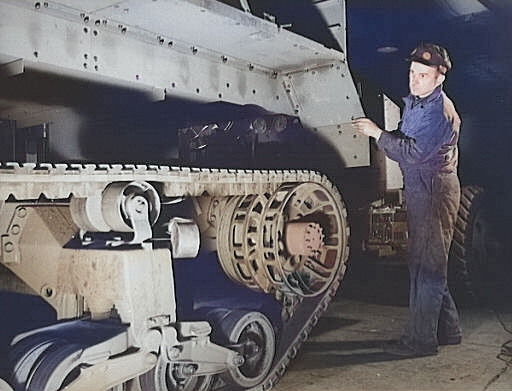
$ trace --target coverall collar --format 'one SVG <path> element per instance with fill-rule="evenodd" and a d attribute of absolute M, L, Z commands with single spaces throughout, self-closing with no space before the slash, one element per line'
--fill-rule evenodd
<path fill-rule="evenodd" d="M 404 102 L 411 105 L 411 107 L 421 103 L 429 103 L 439 98 L 439 97 L 442 93 L 442 85 L 441 85 L 437 87 L 436 88 L 432 93 L 426 97 L 422 98 L 415 96 L 411 94 L 403 98 Z"/>

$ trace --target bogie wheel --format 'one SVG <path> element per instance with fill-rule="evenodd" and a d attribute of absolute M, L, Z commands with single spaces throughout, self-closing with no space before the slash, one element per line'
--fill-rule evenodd
<path fill-rule="evenodd" d="M 17 336 L 13 339 L 11 351 L 9 353 L 9 361 L 12 371 L 11 383 L 16 391 L 54 391 L 62 389 L 78 377 L 82 368 L 90 366 L 92 361 L 107 354 L 117 355 L 126 349 L 124 342 L 126 338 L 126 325 L 107 322 L 103 323 L 99 322 L 77 320 L 60 323 L 31 331 Z"/>
<path fill-rule="evenodd" d="M 220 375 L 223 380 L 232 387 L 229 389 L 244 389 L 254 387 L 263 381 L 271 368 L 275 352 L 275 334 L 272 325 L 266 316 L 259 312 L 232 311 L 228 310 L 223 316 L 222 320 L 218 325 L 220 328 L 221 339 L 227 343 L 227 347 L 238 351 L 244 358 L 244 362 L 241 366 L 230 368 L 225 372 Z"/>
<path fill-rule="evenodd" d="M 491 221 L 491 217 L 488 209 L 485 204 L 485 191 L 479 186 L 463 186 L 461 193 L 461 200 L 452 243 L 449 262 L 449 280 L 455 296 L 459 302 L 468 305 L 480 304 L 489 300 L 497 293 L 499 282 L 503 277 L 503 268 L 502 249 Z"/>
<path fill-rule="evenodd" d="M 61 389 L 65 384 L 66 379 L 79 367 L 74 364 L 77 362 L 81 352 L 81 346 L 77 344 L 64 344 L 59 341 L 44 340 L 37 344 L 35 348 L 28 351 L 24 354 L 20 355 L 14 368 L 13 379 L 14 386 L 16 390 L 32 391 L 52 391 Z"/>
<path fill-rule="evenodd" d="M 184 376 L 183 365 L 166 361 L 160 359 L 157 364 L 153 369 L 139 377 L 141 391 L 208 391 L 212 386 L 214 378 L 213 376 Z"/>

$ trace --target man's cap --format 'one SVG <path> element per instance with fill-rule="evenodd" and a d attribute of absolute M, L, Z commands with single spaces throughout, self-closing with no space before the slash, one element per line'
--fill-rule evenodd
<path fill-rule="evenodd" d="M 438 45 L 429 43 L 421 43 L 411 52 L 409 58 L 408 56 L 408 61 L 412 62 L 413 61 L 421 63 L 430 66 L 437 66 L 439 70 L 442 74 L 446 74 L 446 72 L 452 69 L 452 64 L 446 49 Z"/>

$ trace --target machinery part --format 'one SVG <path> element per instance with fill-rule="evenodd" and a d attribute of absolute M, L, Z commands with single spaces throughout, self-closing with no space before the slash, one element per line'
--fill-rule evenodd
<path fill-rule="evenodd" d="M 13 391 L 12 387 L 4 380 L 0 378 L 0 391 Z"/>
<path fill-rule="evenodd" d="M 256 290 L 260 289 L 267 293 L 271 291 L 272 285 L 270 280 L 263 273 L 257 273 L 258 255 L 258 250 L 263 209 L 268 200 L 266 196 L 258 195 L 247 195 L 249 196 L 235 197 L 231 198 L 226 205 L 225 211 L 220 216 L 217 235 L 217 248 L 219 256 L 219 261 L 225 273 L 232 279 Z"/>
<path fill-rule="evenodd" d="M 180 322 L 160 329 L 163 337 L 158 360 L 156 366 L 139 377 L 140 387 L 145 391 L 168 391 L 181 390 L 196 391 L 208 390 L 212 386 L 215 375 L 229 368 L 235 368 L 243 364 L 244 360 L 241 354 L 234 350 L 217 345 L 210 341 L 210 336 L 212 329 L 208 322 L 200 321 L 196 322 Z"/>
<path fill-rule="evenodd" d="M 14 345 L 14 347 L 10 353 L 10 359 L 16 363 L 13 366 L 12 381 L 16 389 L 23 389 L 25 385 L 29 378 L 30 372 L 37 360 L 48 347 L 52 341 L 45 340 L 35 337 L 28 337 L 23 341 Z"/>
<path fill-rule="evenodd" d="M 72 198 L 70 208 L 74 221 L 82 231 L 103 232 L 113 231 L 118 232 L 133 232 L 134 236 L 128 244 L 139 244 L 152 237 L 151 225 L 155 223 L 159 216 L 161 207 L 158 193 L 149 183 L 142 181 L 134 182 L 113 182 L 106 187 L 100 196 L 96 195 L 88 198 Z"/>
<path fill-rule="evenodd" d="M 232 344 L 231 348 L 240 349 L 245 360 L 243 365 L 239 367 L 230 367 L 226 373 L 221 375 L 229 383 L 234 384 L 242 388 L 248 388 L 256 385 L 263 381 L 270 369 L 274 355 L 275 345 L 275 338 L 272 326 L 266 317 L 259 313 L 252 312 L 238 318 L 229 335 L 229 339 Z"/>
<path fill-rule="evenodd" d="M 266 120 L 264 119 L 266 118 L 259 117 L 252 120 L 251 125 L 255 132 L 259 134 L 261 134 L 265 133 L 268 129 L 268 125 Z"/>
<path fill-rule="evenodd" d="M 170 220 L 168 226 L 168 234 L 170 235 L 171 243 L 171 250 L 174 259 L 185 258 L 193 258 L 197 256 L 200 245 L 200 235 L 198 227 L 192 220 L 174 217 Z"/>
<path fill-rule="evenodd" d="M 115 357 L 101 362 L 92 366 L 80 367 L 80 376 L 65 387 L 66 391 L 78 391 L 101 390 L 107 389 L 110 390 L 118 390 L 132 389 L 131 386 L 135 377 L 147 371 L 156 364 L 157 356 L 153 353 L 140 350 Z"/>
<path fill-rule="evenodd" d="M 206 391 L 210 389 L 213 383 L 214 377 L 210 375 L 202 376 L 192 376 L 194 374 L 193 364 L 175 363 L 164 360 L 158 360 L 157 365 L 150 371 L 144 374 L 139 377 L 141 388 L 144 391 Z"/>
<path fill-rule="evenodd" d="M 215 220 L 205 216 L 209 225 L 215 223 L 216 246 L 223 246 L 226 238 L 221 238 L 219 224 L 226 221 L 234 232 L 233 237 L 253 240 L 252 223 L 265 240 L 264 255 L 278 255 L 285 264 L 292 257 L 287 253 L 285 235 L 288 223 L 313 222 L 320 225 L 325 236 L 320 261 L 328 260 L 332 269 L 316 288 L 316 294 L 301 296 L 292 292 L 279 273 L 282 266 L 269 259 L 269 265 L 275 268 L 278 284 L 269 286 L 268 293 L 274 295 L 282 305 L 282 319 L 272 318 L 274 357 L 267 372 L 256 385 L 268 390 L 282 376 L 335 294 L 343 277 L 348 254 L 349 232 L 345 207 L 338 191 L 326 177 L 313 171 L 191 169 L 171 167 L 136 167 L 63 165 L 39 167 L 14 165 L 0 165 L 0 194 L 4 201 L 0 206 L 0 227 L 3 244 L 12 243 L 17 262 L 11 262 L 10 252 L 2 251 L 0 261 L 39 291 L 46 279 L 34 278 L 32 268 L 42 264 L 39 259 L 45 258 L 45 269 L 54 270 L 52 284 L 82 295 L 92 313 L 103 314 L 114 306 L 123 322 L 129 325 L 130 336 L 142 347 L 148 320 L 165 314 L 165 322 L 151 327 L 162 327 L 177 322 L 175 304 L 186 298 L 174 296 L 172 259 L 166 248 L 138 249 L 121 247 L 112 249 L 94 248 L 78 244 L 69 245 L 78 229 L 71 218 L 69 197 L 90 198 L 101 197 L 111 178 L 123 183 L 144 182 L 157 186 L 164 200 L 185 196 L 193 199 L 210 198 L 217 206 L 211 209 L 219 217 Z M 198 364 L 196 376 L 209 376 L 239 365 L 234 344 L 232 350 L 218 345 L 209 354 L 217 356 L 213 364 L 203 365 L 205 354 L 201 344 L 195 343 L 194 333 L 187 331 L 184 341 L 180 342 L 184 350 L 174 362 Z M 263 321 L 258 321 L 260 332 L 240 331 L 239 339 L 255 335 L 266 336 L 258 346 L 264 346 L 272 334 Z M 22 234 L 15 235 L 12 225 L 18 222 L 12 218 L 21 205 L 28 212 Z M 23 356 L 27 363 L 24 378 L 19 371 L 21 381 L 27 381 L 32 366 L 29 361 L 38 359 L 43 353 L 38 351 L 33 355 Z M 236 371 L 231 376 L 235 382 L 254 381 L 255 372 L 242 372 L 237 381 Z M 111 359 L 90 366 L 90 375 L 108 366 Z M 242 303 L 251 312 L 260 312 L 260 301 Z M 53 201 L 41 207 L 36 201 L 41 193 Z M 243 286 L 262 291 L 254 278 Z M 99 285 L 104 288 L 114 285 L 113 291 L 106 289 L 108 296 L 96 292 Z M 213 308 L 225 308 L 231 297 L 214 304 Z M 189 374 L 195 366 L 180 369 L 179 375 Z M 231 284 L 232 279 L 222 278 L 222 284 Z M 205 204 L 196 203 L 205 215 Z M 59 302 L 50 302 L 61 313 Z M 200 225 L 202 234 L 211 230 Z M 295 271 L 284 269 L 287 277 Z M 60 215 L 63 221 L 53 228 Z M 60 232 L 69 219 L 65 233 Z M 14 241 L 16 236 L 22 236 L 24 240 Z M 263 221 L 262 227 L 255 225 L 257 221 Z M 294 256 L 299 260 L 312 257 Z M 235 209 L 241 218 L 233 217 Z M 251 222 L 244 229 L 244 221 Z M 218 256 L 224 250 L 217 249 Z M 40 346 L 36 340 L 33 347 Z"/>
<path fill-rule="evenodd" d="M 461 191 L 461 200 L 455 227 L 449 262 L 450 282 L 454 289 L 454 294 L 463 302 L 467 304 L 475 304 L 490 299 L 500 289 L 501 283 L 506 284 L 511 282 L 502 280 L 506 275 L 504 268 L 499 241 L 491 223 L 490 213 L 485 204 L 485 190 L 478 186 L 464 186 Z"/>
<path fill-rule="evenodd" d="M 19 335 L 13 340 L 10 355 L 10 362 L 12 363 L 13 385 L 16 390 L 52 391 L 60 389 L 79 375 L 81 366 L 93 365 L 127 350 L 127 326 L 109 322 L 71 321 L 36 330 Z"/>
<path fill-rule="evenodd" d="M 272 129 L 278 133 L 282 131 L 287 127 L 288 119 L 286 116 L 282 115 L 278 115 L 274 117 L 272 123 Z"/>
<path fill-rule="evenodd" d="M 287 116 L 283 115 L 272 115 L 274 116 L 257 117 L 251 121 L 251 127 L 256 133 L 261 135 L 266 134 L 272 140 L 272 133 L 279 133 L 283 131 L 287 126 L 289 121 Z"/>
<path fill-rule="evenodd" d="M 73 197 L 70 202 L 70 210 L 72 218 L 76 225 L 84 232 L 107 232 L 111 230 L 111 227 L 106 223 L 102 214 L 102 210 L 101 206 L 102 200 L 102 194 L 85 198 Z"/>
<path fill-rule="evenodd" d="M 369 212 L 369 220 L 368 239 L 363 242 L 363 250 L 376 253 L 379 257 L 384 256 L 391 256 L 400 253 L 405 253 L 407 249 L 408 239 L 407 216 L 406 205 L 400 201 L 398 205 L 386 203 L 384 199 L 372 202 Z"/>
<path fill-rule="evenodd" d="M 267 293 L 279 291 L 305 297 L 318 295 L 325 291 L 341 268 L 343 257 L 347 244 L 344 240 L 343 231 L 348 229 L 343 214 L 343 205 L 335 193 L 316 183 L 285 184 L 270 196 L 252 195 L 231 199 L 226 206 L 227 211 L 222 216 L 218 229 L 219 256 L 222 267 L 229 277 L 254 289 L 260 289 Z M 287 226 L 299 222 L 305 222 L 323 227 L 323 243 L 312 255 L 294 254 L 287 250 L 286 236 Z"/>
<path fill-rule="evenodd" d="M 158 217 L 160 212 L 160 203 L 158 194 L 154 188 L 146 182 L 134 182 L 129 183 L 121 182 L 114 182 L 108 185 L 103 193 L 102 210 L 105 220 L 112 230 L 120 232 L 128 232 L 135 231 L 139 222 L 139 215 L 143 214 L 146 208 L 148 212 L 148 220 L 142 217 L 142 221 L 147 222 L 154 223 Z"/>
<path fill-rule="evenodd" d="M 82 346 L 78 344 L 69 344 L 63 341 L 61 344 L 53 343 L 38 357 L 31 372 L 29 380 L 24 386 L 23 390 L 32 391 L 40 390 L 48 391 L 61 389 L 65 385 L 65 380 L 70 376 L 74 376 L 81 363 L 79 359 Z"/>
<path fill-rule="evenodd" d="M 324 244 L 324 236 L 322 228 L 318 223 L 308 222 L 301 223 L 300 221 L 295 223 L 288 223 L 286 229 L 286 234 L 285 238 L 286 248 L 289 254 L 293 256 L 305 256 L 314 258 L 320 256 L 322 248 Z"/>
<path fill-rule="evenodd" d="M 216 327 L 216 336 L 220 344 L 225 344 L 230 348 L 240 353 L 244 358 L 244 362 L 241 366 L 228 368 L 228 370 L 220 375 L 222 379 L 232 386 L 241 389 L 250 388 L 255 386 L 262 382 L 270 370 L 274 357 L 276 340 L 274 330 L 271 323 L 266 316 L 259 312 L 223 309 L 217 309 L 211 313 L 209 317 L 211 321 Z"/>

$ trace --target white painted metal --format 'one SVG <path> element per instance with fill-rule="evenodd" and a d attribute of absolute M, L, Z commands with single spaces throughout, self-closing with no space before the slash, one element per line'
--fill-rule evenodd
<path fill-rule="evenodd" d="M 369 141 L 367 137 L 362 136 L 353 129 L 351 123 L 339 123 L 339 124 L 317 127 L 314 129 L 317 130 L 320 137 L 328 142 L 335 150 L 339 152 L 342 157 L 343 164 L 338 168 L 351 167 L 367 166 L 370 164 L 369 147 Z"/>
<path fill-rule="evenodd" d="M 171 248 L 173 259 L 186 258 L 193 258 L 197 256 L 200 248 L 200 233 L 197 225 L 193 220 L 175 217 L 170 219 L 167 230 L 171 241 Z"/>
<path fill-rule="evenodd" d="M 345 0 L 313 0 L 314 4 L 325 20 L 327 25 L 333 36 L 337 41 L 340 47 L 340 49 L 343 53 L 347 53 L 346 36 L 346 23 Z"/>
<path fill-rule="evenodd" d="M 403 178 L 401 170 L 397 162 L 390 159 L 386 155 L 384 167 L 386 178 L 385 178 L 387 190 L 398 190 L 403 189 Z M 401 117 L 401 112 L 399 106 L 394 103 L 390 98 L 383 94 L 384 116 L 384 120 L 385 130 L 390 131 L 398 129 L 398 125 Z"/>
<path fill-rule="evenodd" d="M 38 71 L 67 78 L 78 78 L 93 83 L 112 84 L 145 92 L 150 99 L 180 98 L 201 102 L 224 101 L 239 104 L 254 104 L 273 112 L 298 116 L 305 126 L 319 129 L 348 122 L 355 116 L 363 114 L 344 53 L 329 48 L 248 13 L 213 0 L 173 0 L 151 1 L 132 0 L 100 2 L 86 2 L 71 0 L 35 3 L 30 0 L 1 0 L 0 5 L 0 60 L 9 63 L 22 64 L 24 72 Z M 0 95 L 0 117 L 25 122 L 24 126 L 44 122 L 52 122 L 57 130 L 61 127 L 62 113 L 77 119 L 71 123 L 66 119 L 69 134 L 77 133 L 82 119 L 62 103 L 52 106 L 40 102 L 14 101 Z M 316 2 L 324 14 L 336 15 L 327 22 L 335 26 L 344 22 L 343 1 Z M 342 134 L 337 136 L 341 144 L 358 156 L 368 154 L 368 148 L 360 149 L 360 144 Z M 335 35 L 342 47 L 345 31 Z M 355 160 L 343 155 L 347 163 Z M 356 162 L 368 162 L 368 156 Z"/>

